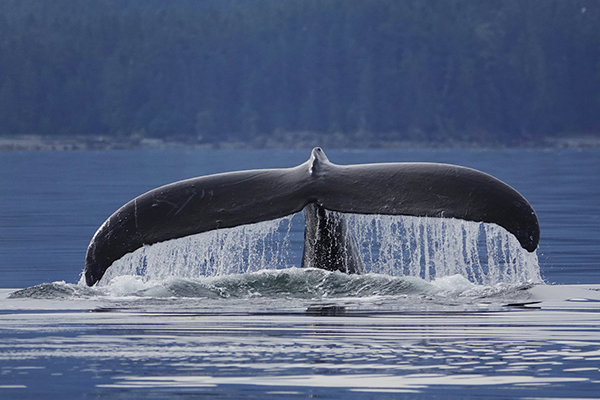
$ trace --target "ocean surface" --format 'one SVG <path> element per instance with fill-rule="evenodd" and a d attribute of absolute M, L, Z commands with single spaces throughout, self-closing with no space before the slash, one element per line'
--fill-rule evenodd
<path fill-rule="evenodd" d="M 129 200 L 158 186 L 190 177 L 242 169 L 291 167 L 306 161 L 310 150 L 46 152 L 0 152 L 0 399 L 121 399 L 225 398 L 422 399 L 509 398 L 538 399 L 593 399 L 600 393 L 600 150 L 515 149 L 507 150 L 379 150 L 325 151 L 332 162 L 340 164 L 412 161 L 444 162 L 480 169 L 510 184 L 529 200 L 540 219 L 541 239 L 537 253 L 526 253 L 511 235 L 496 225 L 428 218 L 347 215 L 349 226 L 361 250 L 368 272 L 361 276 L 299 268 L 303 243 L 303 215 L 209 233 L 145 247 L 116 262 L 96 287 L 88 288 L 81 279 L 86 248 L 95 231 L 109 215 Z"/>

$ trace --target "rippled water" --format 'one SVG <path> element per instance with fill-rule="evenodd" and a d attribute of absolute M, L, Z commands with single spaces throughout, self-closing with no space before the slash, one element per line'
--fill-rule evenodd
<path fill-rule="evenodd" d="M 298 267 L 302 248 L 302 216 L 144 248 L 113 265 L 98 286 L 90 289 L 79 280 L 86 246 L 99 224 L 124 202 L 150 188 L 186 177 L 234 169 L 291 166 L 304 161 L 309 152 L 181 152 L 5 153 L 0 155 L 0 265 L 2 282 L 0 292 L 0 398 L 238 398 L 569 398 L 596 398 L 600 381 L 600 275 L 598 271 L 600 232 L 600 152 L 596 151 L 397 151 L 327 152 L 332 162 L 439 161 L 475 167 L 505 180 L 527 197 L 540 217 L 542 237 L 537 256 L 522 251 L 497 227 L 457 221 L 400 217 L 348 217 L 369 272 L 361 277 Z"/>
<path fill-rule="evenodd" d="M 277 398 L 285 396 L 336 398 L 440 397 L 447 398 L 595 398 L 600 380 L 600 327 L 599 323 L 600 286 L 481 287 L 456 276 L 427 282 L 420 279 L 378 276 L 350 277 L 322 271 L 293 269 L 288 271 L 272 271 L 208 280 L 175 280 L 156 286 L 132 279 L 120 279 L 99 290 L 64 283 L 46 284 L 16 292 L 0 291 L 3 308 L 0 347 L 2 371 L 0 390 L 9 398 L 42 398 L 59 394 L 65 398 L 97 397 L 120 398 L 172 398 L 176 397 Z M 371 286 L 371 293 L 356 294 L 357 287 Z M 309 294 L 299 295 L 306 286 L 316 287 Z"/>

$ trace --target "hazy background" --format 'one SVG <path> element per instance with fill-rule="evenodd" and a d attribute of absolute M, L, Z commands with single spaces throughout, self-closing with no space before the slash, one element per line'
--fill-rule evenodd
<path fill-rule="evenodd" d="M 41 0 L 1 0 L 0 5 L 0 136 L 30 134 L 53 136 L 87 135 L 133 141 L 150 138 L 209 145 L 220 142 L 238 142 L 257 147 L 266 146 L 294 147 L 299 143 L 317 142 L 339 147 L 376 146 L 381 143 L 404 141 L 437 144 L 527 145 L 552 144 L 557 137 L 590 136 L 597 139 L 600 126 L 600 8 L 596 0 L 508 0 L 504 1 L 422 0 Z"/>

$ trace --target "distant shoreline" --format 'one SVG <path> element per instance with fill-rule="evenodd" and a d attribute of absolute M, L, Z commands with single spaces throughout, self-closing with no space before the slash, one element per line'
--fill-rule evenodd
<path fill-rule="evenodd" d="M 120 150 L 212 150 L 257 149 L 300 149 L 320 146 L 332 149 L 387 149 L 400 148 L 413 149 L 436 148 L 577 148 L 600 148 L 600 137 L 589 135 L 562 137 L 547 137 L 535 142 L 528 142 L 513 146 L 500 143 L 479 143 L 454 141 L 442 142 L 437 142 L 402 140 L 354 140 L 350 137 L 339 135 L 305 135 L 292 134 L 277 138 L 266 136 L 260 136 L 248 141 L 232 140 L 208 143 L 179 140 L 168 140 L 149 138 L 119 138 L 108 136 L 58 136 L 24 135 L 0 136 L 0 151 L 97 151 Z"/>

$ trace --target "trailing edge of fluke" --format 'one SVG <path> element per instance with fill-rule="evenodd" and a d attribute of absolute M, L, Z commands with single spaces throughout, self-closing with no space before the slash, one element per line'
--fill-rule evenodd
<path fill-rule="evenodd" d="M 253 170 L 224 173 L 188 179 L 154 189 L 132 200 L 120 208 L 103 223 L 93 237 L 87 249 L 84 272 L 86 283 L 91 286 L 98 282 L 113 262 L 143 246 L 212 230 L 232 227 L 280 218 L 305 209 L 305 244 L 303 265 L 348 272 L 362 272 L 362 262 L 352 239 L 346 232 L 343 213 L 401 215 L 452 218 L 498 224 L 517 238 L 522 247 L 532 253 L 539 243 L 539 227 L 536 215 L 530 204 L 513 188 L 488 174 L 472 169 L 453 165 L 433 163 L 392 163 L 349 165 L 342 166 L 331 163 L 320 148 L 314 148 L 308 161 L 294 168 Z"/>

